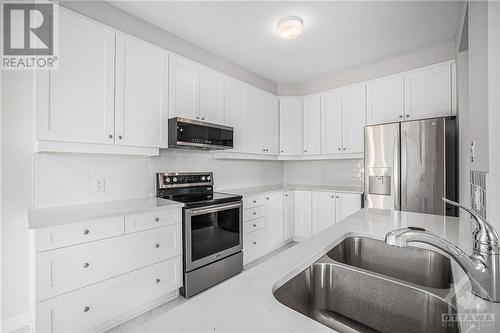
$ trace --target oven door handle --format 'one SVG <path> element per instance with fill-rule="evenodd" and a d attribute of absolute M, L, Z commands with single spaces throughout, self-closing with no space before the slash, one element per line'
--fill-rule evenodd
<path fill-rule="evenodd" d="M 242 202 L 240 201 L 236 203 L 226 204 L 215 205 L 207 207 L 200 209 L 192 208 L 194 209 L 187 209 L 189 212 L 191 216 L 196 215 L 205 214 L 214 212 L 224 210 L 235 208 L 242 207 Z"/>

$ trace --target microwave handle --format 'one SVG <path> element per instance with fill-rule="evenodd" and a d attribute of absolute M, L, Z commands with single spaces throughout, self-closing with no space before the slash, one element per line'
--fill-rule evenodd
<path fill-rule="evenodd" d="M 227 204 L 215 205 L 199 209 L 193 208 L 195 209 L 188 209 L 188 212 L 189 210 L 191 216 L 196 215 L 205 214 L 214 212 L 224 210 L 235 208 L 239 208 L 242 207 L 242 202 L 240 201 L 236 203 Z"/>

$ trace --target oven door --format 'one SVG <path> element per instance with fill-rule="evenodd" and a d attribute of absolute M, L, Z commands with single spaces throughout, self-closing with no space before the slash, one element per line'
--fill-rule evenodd
<path fill-rule="evenodd" d="M 201 207 L 189 209 L 185 209 L 184 224 L 184 238 L 185 270 L 190 271 L 238 252 L 242 250 L 243 235 L 242 224 L 242 201 L 232 203 Z"/>

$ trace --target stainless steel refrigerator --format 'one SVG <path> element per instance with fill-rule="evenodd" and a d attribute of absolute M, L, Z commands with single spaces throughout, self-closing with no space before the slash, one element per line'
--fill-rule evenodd
<path fill-rule="evenodd" d="M 456 208 L 443 202 L 441 197 L 446 197 L 454 201 L 458 201 L 458 187 L 457 177 L 458 173 L 457 148 L 457 129 L 455 117 L 439 118 L 371 126 L 365 127 L 365 207 L 388 209 L 451 216 L 457 216 Z"/>

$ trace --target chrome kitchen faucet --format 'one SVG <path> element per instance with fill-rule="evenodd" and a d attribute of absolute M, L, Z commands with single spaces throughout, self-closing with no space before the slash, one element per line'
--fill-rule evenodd
<path fill-rule="evenodd" d="M 468 208 L 456 202 L 443 198 L 446 203 L 450 204 L 463 209 L 472 215 L 475 226 L 473 233 L 473 252 L 471 256 L 467 254 L 457 246 L 433 233 L 417 227 L 411 227 L 399 229 L 387 233 L 385 241 L 386 243 L 394 246 L 405 247 L 410 243 L 424 243 L 435 247 L 449 254 L 462 268 L 470 279 L 473 293 L 478 296 L 489 301 L 496 302 L 500 302 L 500 246 L 499 237 L 495 229 L 483 218 Z"/>

